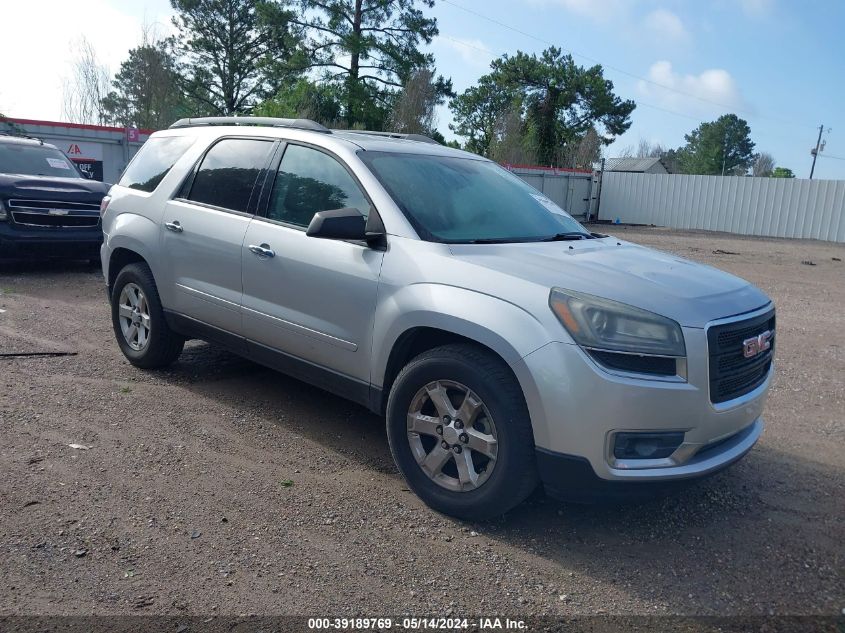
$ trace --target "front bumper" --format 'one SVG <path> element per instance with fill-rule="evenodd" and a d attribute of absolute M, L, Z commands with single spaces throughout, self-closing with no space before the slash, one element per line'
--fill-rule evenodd
<path fill-rule="evenodd" d="M 762 433 L 764 424 L 761 417 L 744 429 L 710 449 L 704 448 L 682 467 L 654 469 L 629 470 L 630 478 L 609 480 L 598 477 L 590 462 L 582 457 L 557 453 L 540 448 L 536 449 L 538 472 L 548 494 L 559 499 L 573 501 L 593 501 L 601 499 L 635 499 L 648 496 L 656 492 L 669 491 L 684 485 L 690 480 L 713 474 L 730 466 L 743 457 L 754 445 Z"/>
<path fill-rule="evenodd" d="M 706 334 L 704 329 L 683 328 L 688 354 L 688 381 L 643 379 L 615 374 L 602 368 L 575 344 L 551 343 L 526 356 L 514 368 L 524 392 L 532 421 L 541 477 L 548 488 L 562 488 L 568 478 L 582 487 L 589 478 L 607 482 L 664 482 L 704 476 L 727 466 L 741 457 L 755 444 L 763 429 L 762 413 L 772 374 L 755 390 L 733 401 L 715 405 L 710 402 Z M 683 442 L 669 458 L 650 460 L 618 460 L 612 455 L 616 432 L 648 432 L 683 432 Z"/>
<path fill-rule="evenodd" d="M 74 258 L 83 259 L 96 258 L 100 252 L 100 246 L 103 241 L 103 234 L 100 227 L 77 229 L 56 228 L 52 229 L 27 229 L 17 226 L 13 226 L 8 222 L 0 220 L 0 260 L 19 259 Z"/>

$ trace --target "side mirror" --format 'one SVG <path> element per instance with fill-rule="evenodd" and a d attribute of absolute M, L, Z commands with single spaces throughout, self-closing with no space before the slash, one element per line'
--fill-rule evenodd
<path fill-rule="evenodd" d="M 334 210 L 322 211 L 315 213 L 306 231 L 307 236 L 327 239 L 346 240 L 367 240 L 366 221 L 364 215 L 356 208 L 344 208 Z"/>

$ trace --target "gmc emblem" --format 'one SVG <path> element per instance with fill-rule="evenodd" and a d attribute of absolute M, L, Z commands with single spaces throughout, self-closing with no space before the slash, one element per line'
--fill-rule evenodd
<path fill-rule="evenodd" d="M 768 330 L 758 335 L 747 339 L 742 342 L 743 348 L 743 354 L 745 358 L 752 358 L 770 349 L 773 332 Z"/>

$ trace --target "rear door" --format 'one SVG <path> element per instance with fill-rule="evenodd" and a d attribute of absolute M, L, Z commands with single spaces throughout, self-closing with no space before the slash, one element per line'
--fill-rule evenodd
<path fill-rule="evenodd" d="M 353 207 L 367 215 L 372 205 L 352 172 L 336 157 L 318 148 L 296 144 L 287 144 L 278 169 L 267 180 L 274 179 L 265 216 L 256 215 L 250 224 L 243 244 L 244 332 L 247 338 L 258 343 L 253 352 L 259 354 L 276 350 L 354 380 L 359 386 L 368 385 L 373 321 L 383 251 L 371 248 L 364 243 L 306 237 L 305 231 L 316 211 Z M 257 249 L 268 249 L 271 255 Z"/>
<path fill-rule="evenodd" d="M 241 328 L 242 263 L 241 250 L 245 233 L 257 204 L 266 169 L 276 143 L 271 139 L 243 138 L 220 138 L 206 152 L 175 198 L 167 203 L 161 229 L 164 270 L 174 291 L 172 304 L 169 309 L 214 328 L 239 335 Z"/>

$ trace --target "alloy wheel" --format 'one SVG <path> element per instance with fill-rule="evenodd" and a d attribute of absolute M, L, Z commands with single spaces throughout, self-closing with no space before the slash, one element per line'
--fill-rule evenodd
<path fill-rule="evenodd" d="M 461 383 L 447 380 L 438 380 L 427 384 L 417 392 L 410 404 L 407 419 L 407 436 L 414 457 L 421 470 L 433 481 L 442 487 L 452 491 L 465 492 L 477 489 L 489 478 L 496 465 L 498 450 L 498 438 L 495 425 L 489 411 L 478 395 Z"/>
<path fill-rule="evenodd" d="M 136 283 L 127 283 L 120 292 L 118 303 L 118 315 L 120 326 L 124 339 L 131 349 L 141 352 L 147 346 L 150 336 L 151 325 L 148 301 L 142 289 Z"/>

